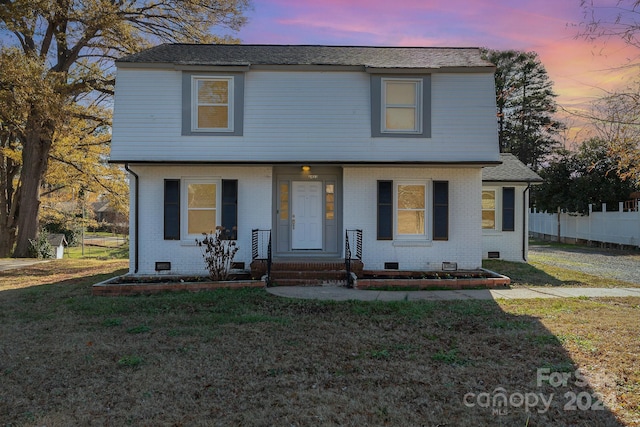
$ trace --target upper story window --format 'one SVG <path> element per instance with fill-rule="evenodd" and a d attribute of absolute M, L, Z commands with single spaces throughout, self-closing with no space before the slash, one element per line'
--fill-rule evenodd
<path fill-rule="evenodd" d="M 431 75 L 414 76 L 398 75 L 371 75 L 371 127 L 372 137 L 431 138 Z"/>
<path fill-rule="evenodd" d="M 193 77 L 192 84 L 192 97 L 193 101 L 192 106 L 192 131 L 233 131 L 233 77 L 220 78 L 198 77 Z"/>
<path fill-rule="evenodd" d="M 244 100 L 244 73 L 230 73 L 224 74 L 183 72 L 182 91 L 182 135 L 204 135 L 243 136 Z"/>
<path fill-rule="evenodd" d="M 381 132 L 386 133 L 420 133 L 421 129 L 421 118 L 420 111 L 422 103 L 421 100 L 421 80 L 399 79 L 382 79 L 382 105 Z"/>

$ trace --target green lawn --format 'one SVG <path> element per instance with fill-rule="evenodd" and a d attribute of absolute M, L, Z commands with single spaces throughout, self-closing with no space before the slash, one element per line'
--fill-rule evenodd
<path fill-rule="evenodd" d="M 123 245 L 114 247 L 105 247 L 89 245 L 85 245 L 84 252 L 84 256 L 82 253 L 82 246 L 72 247 L 65 248 L 65 258 L 76 259 L 88 258 L 89 259 L 127 259 L 129 255 L 129 247 L 127 243 Z"/>
<path fill-rule="evenodd" d="M 90 285 L 126 271 L 126 260 L 64 259 L 0 274 L 0 425 L 49 426 L 86 425 L 299 425 L 428 425 L 475 426 L 640 425 L 640 298 L 427 302 L 325 302 L 277 298 L 260 289 L 165 294 L 134 297 L 92 297 Z M 544 276 L 526 276 L 534 283 L 545 284 Z M 513 400 L 499 407 L 501 393 Z"/>

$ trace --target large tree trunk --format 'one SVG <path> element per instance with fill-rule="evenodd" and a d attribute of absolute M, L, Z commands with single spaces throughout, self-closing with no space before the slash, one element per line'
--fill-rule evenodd
<path fill-rule="evenodd" d="M 35 239 L 38 231 L 38 216 L 40 204 L 40 189 L 47 166 L 47 161 L 52 143 L 52 132 L 47 130 L 41 123 L 33 123 L 37 120 L 29 120 L 31 125 L 25 139 L 22 154 L 23 163 L 20 176 L 21 186 L 19 201 L 20 210 L 18 214 L 16 247 L 13 256 L 19 258 L 30 257 L 30 240 Z"/>
<path fill-rule="evenodd" d="M 15 215 L 18 207 L 16 197 L 16 193 L 17 189 L 14 188 L 15 180 L 20 169 L 18 165 L 11 158 L 0 153 L 0 258 L 5 258 L 11 255 L 16 237 Z M 6 134 L 0 142 L 1 149 L 12 149 L 11 144 L 14 136 L 10 134 Z"/>
<path fill-rule="evenodd" d="M 0 225 L 0 258 L 5 258 L 10 256 L 16 237 L 15 228 L 6 225 L 3 221 Z"/>

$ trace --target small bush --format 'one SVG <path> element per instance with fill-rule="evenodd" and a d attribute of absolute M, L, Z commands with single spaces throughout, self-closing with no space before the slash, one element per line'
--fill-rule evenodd
<path fill-rule="evenodd" d="M 54 249 L 48 241 L 47 238 L 47 233 L 43 230 L 38 233 L 35 240 L 29 239 L 30 244 L 29 253 L 32 258 L 43 259 L 51 259 L 55 257 Z"/>
<path fill-rule="evenodd" d="M 235 255 L 238 250 L 235 240 L 227 240 L 224 238 L 228 235 L 223 227 L 218 226 L 215 231 L 209 234 L 203 233 L 204 238 L 201 240 L 196 239 L 196 244 L 202 248 L 202 255 L 205 261 L 206 267 L 212 280 L 218 281 L 227 279 L 231 268 L 231 264 Z"/>

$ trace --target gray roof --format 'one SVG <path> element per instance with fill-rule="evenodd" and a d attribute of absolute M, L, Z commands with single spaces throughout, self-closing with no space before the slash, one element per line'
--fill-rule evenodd
<path fill-rule="evenodd" d="M 443 68 L 485 68 L 488 72 L 494 69 L 493 64 L 481 58 L 479 48 L 404 47 L 369 47 L 302 45 L 252 45 L 222 44 L 162 44 L 135 54 L 123 57 L 116 62 L 120 65 L 130 63 L 223 66 L 278 65 L 299 65 L 358 66 L 376 68 L 436 69 Z"/>
<path fill-rule="evenodd" d="M 64 244 L 65 246 L 67 243 L 66 238 L 64 234 L 48 234 L 47 239 L 47 240 L 52 247 L 58 247 Z"/>
<path fill-rule="evenodd" d="M 497 166 L 485 167 L 483 169 L 482 177 L 483 181 L 500 182 L 529 182 L 534 183 L 544 181 L 541 177 L 523 163 L 515 156 L 509 153 L 500 153 L 500 159 L 503 163 Z"/>

